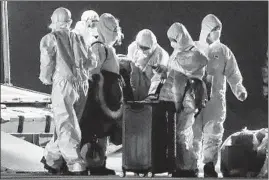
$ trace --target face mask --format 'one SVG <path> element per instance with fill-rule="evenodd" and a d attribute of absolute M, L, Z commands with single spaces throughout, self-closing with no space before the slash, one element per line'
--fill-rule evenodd
<path fill-rule="evenodd" d="M 98 35 L 98 32 L 96 27 L 94 28 L 88 28 L 88 29 L 91 33 L 92 34 L 94 35 L 92 36 Z"/>
<path fill-rule="evenodd" d="M 211 33 L 208 35 L 207 41 L 209 44 L 213 43 L 218 40 L 219 40 L 220 36 L 220 30 L 216 30 L 216 31 L 209 32 Z"/>
<path fill-rule="evenodd" d="M 178 49 L 177 50 L 181 49 L 181 46 L 178 44 L 176 39 L 170 38 L 169 37 L 171 47 L 174 49 Z"/>
<path fill-rule="evenodd" d="M 137 44 L 139 49 L 142 54 L 146 56 L 150 55 L 151 51 L 151 48 L 149 47 L 144 46 Z"/>
<path fill-rule="evenodd" d="M 171 48 L 172 46 L 175 51 L 180 52 L 184 50 L 184 48 L 182 48 L 179 44 L 175 42 L 171 42 Z"/>
<path fill-rule="evenodd" d="M 147 51 L 143 51 L 143 53 L 145 56 L 149 56 L 151 54 L 151 50 L 145 50 Z"/>
<path fill-rule="evenodd" d="M 172 48 L 177 49 L 178 48 L 178 44 L 177 43 L 172 41 L 170 44 Z"/>

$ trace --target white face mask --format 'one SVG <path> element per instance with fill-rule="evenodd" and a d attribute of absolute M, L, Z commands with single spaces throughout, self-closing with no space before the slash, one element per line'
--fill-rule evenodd
<path fill-rule="evenodd" d="M 146 54 L 143 50 L 139 49 L 138 48 L 137 55 L 139 58 L 139 59 L 143 59 L 147 57 L 148 56 L 147 53 Z"/>
<path fill-rule="evenodd" d="M 181 51 L 182 48 L 179 44 L 176 39 L 170 38 L 169 37 L 171 47 L 175 50 L 180 51 Z"/>
<path fill-rule="evenodd" d="M 142 46 L 141 46 L 138 44 L 137 43 L 138 49 L 142 55 L 143 54 L 145 56 L 147 56 L 151 54 L 152 50 L 150 49 L 153 49 L 148 47 Z"/>
<path fill-rule="evenodd" d="M 178 52 L 181 52 L 183 49 L 179 44 L 175 42 L 171 42 L 170 45 L 171 43 L 171 47 L 174 47 L 172 48 Z"/>
<path fill-rule="evenodd" d="M 98 36 L 98 32 L 96 27 L 94 28 L 88 28 L 88 32 L 89 31 L 91 35 L 95 37 L 96 36 Z"/>
<path fill-rule="evenodd" d="M 178 44 L 175 42 L 171 42 L 170 44 L 172 48 L 176 49 L 177 47 L 178 49 Z"/>
<path fill-rule="evenodd" d="M 208 34 L 207 42 L 211 44 L 212 43 L 213 43 L 218 40 L 219 40 L 220 36 L 220 30 L 218 30 L 210 32 L 209 36 Z"/>
<path fill-rule="evenodd" d="M 142 51 L 145 56 L 149 56 L 151 54 L 151 50 L 145 50 L 147 51 Z"/>

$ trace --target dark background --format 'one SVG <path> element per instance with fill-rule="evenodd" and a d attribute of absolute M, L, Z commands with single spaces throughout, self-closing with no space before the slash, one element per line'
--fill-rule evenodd
<path fill-rule="evenodd" d="M 241 2 L 213 2 L 203 1 L 197 2 L 171 1 L 163 2 L 159 1 L 151 2 L 113 2 L 105 1 L 97 2 L 92 1 L 70 2 L 72 1 L 44 2 L 40 1 L 34 2 L 19 2 L 8 2 L 10 42 L 11 70 L 11 80 L 14 85 L 43 92 L 50 93 L 51 87 L 42 85 L 38 78 L 39 72 L 39 43 L 42 36 L 49 32 L 50 17 L 54 9 L 61 6 L 68 8 L 72 12 L 73 26 L 79 19 L 84 10 L 90 9 L 94 10 L 99 14 L 107 12 L 120 19 L 120 24 L 125 35 L 125 38 L 121 47 L 117 47 L 117 53 L 126 53 L 128 45 L 133 41 L 138 31 L 145 28 L 151 29 L 157 37 L 159 44 L 170 53 L 172 52 L 166 33 L 170 25 L 174 22 L 179 22 L 185 25 L 194 40 L 198 40 L 201 26 L 201 21 L 207 14 L 212 13 L 216 15 L 223 23 L 223 28 L 221 40 L 224 44 L 228 45 L 235 55 L 240 69 L 244 79 L 244 83 L 249 95 L 248 99 L 242 103 L 236 99 L 229 87 L 227 93 L 227 119 L 225 123 L 225 137 L 229 134 L 246 126 L 250 129 L 255 129 L 263 127 L 268 127 L 268 101 L 263 97 L 262 88 L 262 78 L 261 69 L 266 59 L 266 51 L 268 47 L 268 1 L 259 2 L 255 1 Z M 1 59 L 1 82 L 3 82 L 3 62 Z"/>

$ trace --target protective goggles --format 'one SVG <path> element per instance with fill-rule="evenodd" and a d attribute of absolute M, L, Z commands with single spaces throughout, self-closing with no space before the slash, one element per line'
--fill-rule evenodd
<path fill-rule="evenodd" d="M 97 23 L 100 21 L 97 20 L 92 20 L 90 24 L 88 26 L 89 28 L 93 28 L 97 27 Z"/>
<path fill-rule="evenodd" d="M 169 38 L 170 42 L 175 42 L 176 44 L 177 40 L 173 38 Z"/>
<path fill-rule="evenodd" d="M 217 31 L 221 30 L 220 26 L 217 26 L 211 30 L 211 32 L 216 31 Z"/>
<path fill-rule="evenodd" d="M 137 43 L 138 47 L 143 51 L 146 51 L 152 49 L 150 47 L 144 46 Z"/>

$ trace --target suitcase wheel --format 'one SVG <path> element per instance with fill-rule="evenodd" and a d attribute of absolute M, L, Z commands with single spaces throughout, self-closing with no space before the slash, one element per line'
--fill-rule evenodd
<path fill-rule="evenodd" d="M 139 177 L 146 177 L 147 173 L 139 173 Z"/>
<path fill-rule="evenodd" d="M 123 170 L 123 171 L 119 173 L 119 176 L 122 178 L 126 176 L 126 171 Z"/>
<path fill-rule="evenodd" d="M 147 177 L 151 178 L 154 177 L 154 173 L 150 172 L 148 172 L 147 175 Z"/>

